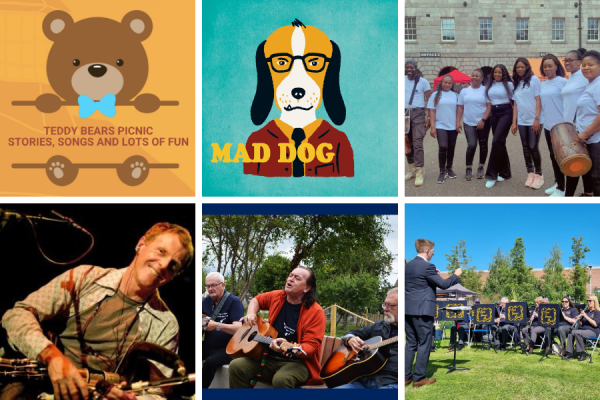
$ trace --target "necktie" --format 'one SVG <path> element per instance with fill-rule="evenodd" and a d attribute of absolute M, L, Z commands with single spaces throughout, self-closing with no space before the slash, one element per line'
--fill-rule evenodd
<path fill-rule="evenodd" d="M 306 137 L 304 130 L 301 128 L 294 128 L 291 138 L 295 143 L 296 153 L 296 157 L 293 162 L 293 177 L 300 177 L 304 176 L 304 163 L 299 159 L 298 154 L 298 148 L 302 142 Z"/>

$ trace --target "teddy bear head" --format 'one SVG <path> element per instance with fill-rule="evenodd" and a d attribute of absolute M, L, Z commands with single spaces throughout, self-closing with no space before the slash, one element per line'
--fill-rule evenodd
<path fill-rule="evenodd" d="M 43 22 L 43 31 L 46 37 L 54 42 L 48 55 L 47 72 L 49 82 L 55 92 L 67 102 L 77 102 L 79 95 L 84 95 L 97 102 L 107 95 L 112 94 L 116 96 L 117 102 L 130 100 L 142 90 L 147 79 L 149 68 L 147 55 L 141 42 L 149 37 L 153 27 L 151 18 L 143 11 L 131 11 L 124 16 L 121 22 L 106 18 L 89 18 L 74 22 L 72 17 L 64 11 L 53 11 L 46 16 Z"/>

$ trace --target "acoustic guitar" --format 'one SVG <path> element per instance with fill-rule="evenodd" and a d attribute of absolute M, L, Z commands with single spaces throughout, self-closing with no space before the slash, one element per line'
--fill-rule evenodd
<path fill-rule="evenodd" d="M 230 340 L 225 351 L 234 359 L 244 357 L 249 357 L 256 361 L 260 361 L 262 357 L 263 344 L 269 345 L 277 338 L 278 334 L 277 330 L 271 326 L 260 317 L 257 317 L 257 325 L 250 327 L 245 318 L 243 324 Z M 285 353 L 291 352 L 295 354 L 299 351 L 305 354 L 296 344 L 285 341 L 280 344 Z"/>
<path fill-rule="evenodd" d="M 387 362 L 387 357 L 380 352 L 379 348 L 399 341 L 397 336 L 383 341 L 381 336 L 376 336 L 364 342 L 366 344 L 361 352 L 357 353 L 343 345 L 337 348 L 331 355 L 320 372 L 320 376 L 328 388 L 333 388 L 350 383 L 361 377 L 371 375 L 379 371 Z"/>

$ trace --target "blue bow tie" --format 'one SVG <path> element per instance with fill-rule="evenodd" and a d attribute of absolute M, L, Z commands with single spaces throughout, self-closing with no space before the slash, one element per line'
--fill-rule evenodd
<path fill-rule="evenodd" d="M 92 99 L 84 95 L 80 95 L 78 99 L 79 109 L 79 116 L 82 118 L 87 118 L 93 115 L 96 111 L 100 111 L 104 115 L 108 117 L 114 117 L 116 114 L 116 110 L 115 106 L 116 100 L 116 96 L 113 94 L 109 94 L 105 96 L 98 102 L 93 101 Z"/>

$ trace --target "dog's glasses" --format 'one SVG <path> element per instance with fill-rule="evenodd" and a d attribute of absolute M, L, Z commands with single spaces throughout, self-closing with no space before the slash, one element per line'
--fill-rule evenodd
<path fill-rule="evenodd" d="M 291 70 L 294 60 L 302 60 L 303 63 L 306 70 L 310 72 L 321 72 L 324 68 L 326 63 L 331 59 L 322 54 L 316 53 L 309 53 L 303 56 L 295 56 L 285 53 L 276 53 L 265 59 L 271 64 L 273 70 L 276 72 L 281 73 L 287 72 Z"/>

